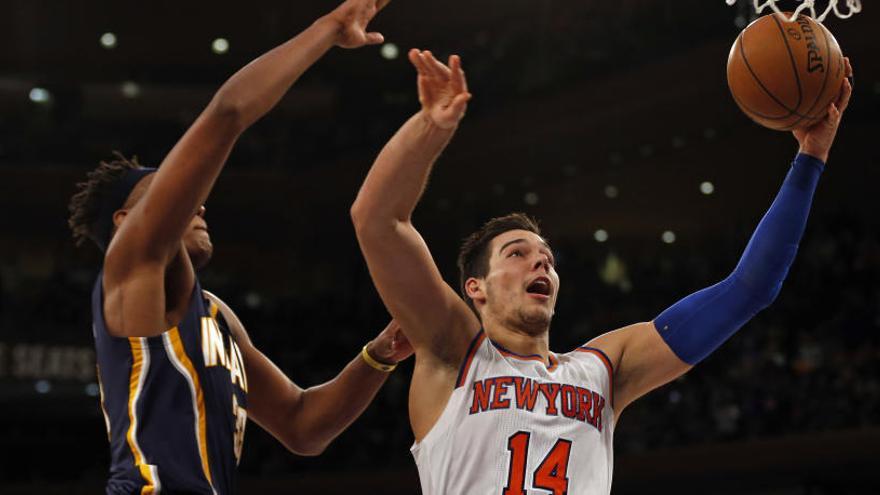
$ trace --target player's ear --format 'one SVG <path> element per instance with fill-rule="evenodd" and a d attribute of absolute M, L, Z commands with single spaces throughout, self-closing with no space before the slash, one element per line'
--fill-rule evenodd
<path fill-rule="evenodd" d="M 119 227 L 129 211 L 125 209 L 121 209 L 114 212 L 113 217 L 113 221 L 115 228 Z"/>
<path fill-rule="evenodd" d="M 485 280 L 480 278 L 470 277 L 465 281 L 465 291 L 469 298 L 473 300 L 475 305 L 479 302 L 485 303 L 486 299 L 485 288 Z"/>

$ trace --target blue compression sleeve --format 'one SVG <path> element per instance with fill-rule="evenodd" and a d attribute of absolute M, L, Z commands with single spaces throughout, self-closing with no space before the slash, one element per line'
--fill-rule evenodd
<path fill-rule="evenodd" d="M 711 353 L 757 313 L 771 304 L 778 294 L 795 256 L 804 231 L 812 200 L 824 163 L 810 155 L 798 154 L 776 198 L 756 229 L 734 271 L 725 279 L 717 284 L 685 297 L 661 313 L 654 321 L 660 335 L 678 357 L 689 364 L 696 364 Z"/>

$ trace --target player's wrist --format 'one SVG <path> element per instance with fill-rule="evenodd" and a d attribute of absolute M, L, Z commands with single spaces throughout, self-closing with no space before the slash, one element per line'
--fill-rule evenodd
<path fill-rule="evenodd" d="M 818 149 L 812 146 L 802 144 L 799 148 L 798 154 L 808 156 L 820 161 L 824 164 L 827 163 L 829 152 L 829 150 L 825 149 Z"/>
<path fill-rule="evenodd" d="M 418 117 L 425 126 L 428 132 L 452 133 L 458 128 L 458 121 L 452 122 L 441 122 L 432 115 L 432 109 L 423 107 L 418 114 Z"/>
<path fill-rule="evenodd" d="M 332 37 L 334 44 L 340 40 L 343 34 L 344 23 L 341 17 L 334 11 L 316 19 L 312 24 L 312 28 L 320 31 L 326 35 Z"/>
<path fill-rule="evenodd" d="M 378 355 L 375 348 L 374 342 L 370 341 L 362 348 L 361 357 L 367 365 L 379 371 L 389 373 L 397 368 L 397 362 L 391 362 L 390 357 Z"/>

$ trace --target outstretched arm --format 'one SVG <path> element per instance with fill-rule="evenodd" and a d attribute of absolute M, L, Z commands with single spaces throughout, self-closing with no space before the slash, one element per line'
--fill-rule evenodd
<path fill-rule="evenodd" d="M 645 393 L 676 378 L 710 354 L 755 315 L 774 301 L 794 259 L 805 228 L 814 193 L 852 90 L 851 84 L 845 79 L 838 100 L 830 105 L 827 118 L 807 129 L 793 131 L 799 143 L 799 152 L 776 198 L 756 229 L 734 271 L 721 282 L 686 297 L 664 311 L 653 322 L 637 324 L 599 337 L 590 344 L 607 351 L 616 367 L 614 399 L 617 415 L 628 404 Z M 852 70 L 847 59 L 847 74 L 851 76 Z"/>
<path fill-rule="evenodd" d="M 239 135 L 274 106 L 303 72 L 335 44 L 351 48 L 383 41 L 380 33 L 366 33 L 366 25 L 379 8 L 379 0 L 348 0 L 332 12 L 319 19 L 296 37 L 261 56 L 234 74 L 218 91 L 205 109 L 166 157 L 143 196 L 129 211 L 122 210 L 115 215 L 120 227 L 108 247 L 104 265 L 105 310 L 109 329 L 117 336 L 154 336 L 168 328 L 168 312 L 175 311 L 177 303 L 185 303 L 194 283 L 194 273 L 187 256 L 179 256 L 183 251 L 181 238 L 209 193 Z M 173 263 L 178 263 L 171 279 L 166 278 L 166 271 Z"/>
<path fill-rule="evenodd" d="M 242 132 L 271 109 L 303 73 L 308 68 L 335 44 L 346 47 L 352 47 L 381 42 L 383 38 L 377 33 L 365 33 L 365 26 L 377 10 L 377 0 L 348 0 L 331 13 L 319 19 L 297 36 L 256 59 L 233 75 L 218 91 L 206 108 L 163 161 L 148 192 L 130 213 L 127 221 L 116 237 L 115 243 L 124 245 L 123 255 L 111 254 L 122 257 L 155 259 L 167 264 L 169 258 L 177 253 L 181 236 L 197 210 L 205 201 L 234 143 Z"/>
<path fill-rule="evenodd" d="M 470 99 L 459 58 L 452 55 L 448 67 L 435 59 L 430 52 L 410 50 L 409 59 L 418 71 L 418 87 L 422 110 L 407 121 L 385 146 L 375 161 L 351 209 L 351 213 L 358 239 L 377 289 L 389 311 L 400 322 L 416 350 L 419 362 L 434 361 L 448 369 L 457 368 L 470 340 L 479 328 L 479 322 L 454 290 L 444 282 L 424 241 L 411 222 L 411 215 L 424 189 L 434 162 L 452 137 Z"/>
<path fill-rule="evenodd" d="M 293 452 L 302 455 L 319 455 L 340 434 L 358 418 L 371 402 L 390 374 L 372 367 L 361 355 L 356 356 L 337 376 L 325 383 L 305 389 L 300 388 L 260 351 L 254 346 L 239 319 L 224 302 L 212 294 L 206 292 L 207 296 L 217 304 L 240 348 L 248 377 L 248 416 L 275 437 Z M 396 322 L 392 321 L 367 347 L 366 351 L 372 359 L 381 363 L 394 364 L 407 358 L 412 354 L 412 349 Z"/>

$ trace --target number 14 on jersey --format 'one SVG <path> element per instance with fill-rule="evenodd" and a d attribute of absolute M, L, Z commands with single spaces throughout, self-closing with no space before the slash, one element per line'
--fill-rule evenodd
<path fill-rule="evenodd" d="M 568 486 L 567 469 L 572 442 L 565 439 L 559 439 L 534 471 L 532 487 L 538 489 L 550 491 L 554 495 L 564 495 L 568 493 Z M 508 471 L 508 480 L 501 495 L 525 495 L 529 493 L 525 488 L 530 432 L 520 431 L 508 438 L 507 448 L 510 453 Z"/>

